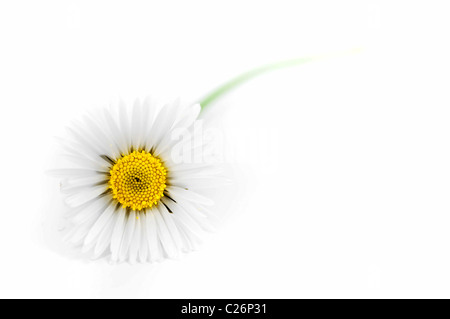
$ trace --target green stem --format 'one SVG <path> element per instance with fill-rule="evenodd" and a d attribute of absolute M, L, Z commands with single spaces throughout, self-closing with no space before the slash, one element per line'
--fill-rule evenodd
<path fill-rule="evenodd" d="M 209 105 L 222 96 L 243 83 L 257 76 L 267 72 L 279 69 L 298 65 L 332 56 L 336 56 L 340 54 L 330 54 L 328 55 L 316 56 L 300 58 L 279 62 L 262 66 L 246 72 L 242 74 L 227 82 L 210 93 L 203 98 L 199 103 L 201 105 L 202 111 Z M 359 49 L 355 49 L 341 53 L 350 53 L 359 51 Z"/>

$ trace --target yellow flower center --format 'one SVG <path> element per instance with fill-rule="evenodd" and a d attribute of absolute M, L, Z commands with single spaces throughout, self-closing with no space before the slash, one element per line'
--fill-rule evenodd
<path fill-rule="evenodd" d="M 113 197 L 122 204 L 124 208 L 129 207 L 134 210 L 140 210 L 145 209 L 157 204 L 159 199 L 165 195 L 163 193 L 166 187 L 166 179 L 167 171 L 160 159 L 145 151 L 135 151 L 130 154 L 118 159 L 110 171 L 109 189 L 111 187 L 113 193 Z"/>

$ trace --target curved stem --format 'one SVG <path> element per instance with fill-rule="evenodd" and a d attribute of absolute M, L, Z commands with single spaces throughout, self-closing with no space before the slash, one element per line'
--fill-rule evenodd
<path fill-rule="evenodd" d="M 238 76 L 227 82 L 210 93 L 203 98 L 199 103 L 201 105 L 202 111 L 209 105 L 220 97 L 237 87 L 243 83 L 257 76 L 267 72 L 283 68 L 288 67 L 294 66 L 306 63 L 311 61 L 325 58 L 338 55 L 339 54 L 329 54 L 327 55 L 315 56 L 293 59 L 279 62 L 262 66 L 246 72 Z M 359 49 L 353 49 L 353 50 L 342 52 L 344 54 L 349 53 L 353 53 L 359 51 Z"/>

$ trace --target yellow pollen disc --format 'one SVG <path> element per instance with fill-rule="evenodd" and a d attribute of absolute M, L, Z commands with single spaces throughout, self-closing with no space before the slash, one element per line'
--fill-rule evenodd
<path fill-rule="evenodd" d="M 158 158 L 145 151 L 135 151 L 130 154 L 122 157 L 116 162 L 110 171 L 109 187 L 113 193 L 113 197 L 122 204 L 124 208 L 129 207 L 134 210 L 142 210 L 156 205 L 161 198 L 166 187 L 166 177 L 167 173 L 166 169 Z"/>

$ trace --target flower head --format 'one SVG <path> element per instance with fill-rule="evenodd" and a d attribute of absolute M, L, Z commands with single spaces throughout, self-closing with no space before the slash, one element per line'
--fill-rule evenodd
<path fill-rule="evenodd" d="M 113 166 L 110 172 L 109 186 L 113 193 L 113 198 L 117 200 L 125 208 L 129 207 L 134 210 L 141 210 L 150 208 L 154 205 L 157 205 L 159 200 L 164 196 L 164 192 L 166 188 L 166 179 L 167 171 L 160 159 L 154 156 L 150 153 L 143 150 L 141 151 L 135 151 L 118 159 Z"/>
<path fill-rule="evenodd" d="M 160 260 L 166 257 L 176 257 L 182 251 L 189 251 L 195 248 L 199 242 L 198 236 L 202 231 L 210 229 L 208 207 L 214 202 L 194 190 L 190 183 L 191 179 L 195 181 L 195 186 L 209 184 L 214 176 L 208 172 L 209 164 L 189 163 L 179 163 L 173 159 L 172 152 L 179 141 L 173 138 L 172 132 L 190 132 L 197 120 L 200 109 L 199 104 L 183 108 L 179 103 L 172 103 L 163 107 L 157 113 L 156 106 L 147 99 L 142 103 L 137 101 L 130 112 L 122 102 L 117 109 L 105 109 L 100 116 L 85 116 L 81 122 L 68 129 L 69 137 L 64 140 L 63 147 L 66 157 L 72 162 L 69 167 L 52 171 L 54 175 L 62 177 L 61 189 L 65 196 L 65 201 L 70 208 L 68 238 L 71 242 L 81 244 L 85 252 L 91 251 L 95 257 L 109 255 L 112 261 L 148 262 Z M 193 138 L 191 134 L 185 134 L 183 144 L 189 144 Z"/>

